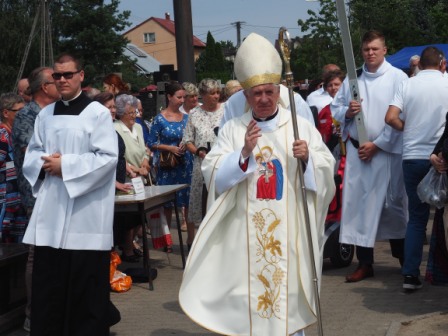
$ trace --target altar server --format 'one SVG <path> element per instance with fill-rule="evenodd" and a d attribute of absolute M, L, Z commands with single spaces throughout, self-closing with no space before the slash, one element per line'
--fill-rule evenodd
<path fill-rule="evenodd" d="M 31 335 L 109 335 L 108 317 L 109 297 L 109 274 L 110 252 L 113 242 L 112 224 L 114 209 L 115 173 L 118 145 L 109 110 L 99 103 L 91 101 L 81 90 L 84 72 L 79 61 L 68 53 L 56 58 L 52 77 L 62 99 L 43 108 L 36 119 L 33 136 L 30 141 L 24 160 L 23 173 L 30 183 L 37 199 L 23 243 L 35 245 L 34 265 L 32 283 Z"/>

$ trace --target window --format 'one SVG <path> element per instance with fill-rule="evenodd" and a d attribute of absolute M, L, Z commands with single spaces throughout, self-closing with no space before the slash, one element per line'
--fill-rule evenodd
<path fill-rule="evenodd" d="M 144 33 L 144 43 L 155 43 L 155 33 Z"/>

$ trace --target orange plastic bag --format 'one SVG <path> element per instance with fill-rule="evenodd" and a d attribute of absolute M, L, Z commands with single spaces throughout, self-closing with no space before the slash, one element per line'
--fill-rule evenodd
<path fill-rule="evenodd" d="M 117 265 L 121 264 L 121 260 L 117 252 L 113 251 L 111 252 L 110 271 L 110 280 L 111 290 L 115 292 L 124 292 L 128 291 L 131 287 L 132 281 L 131 277 L 117 270 Z"/>

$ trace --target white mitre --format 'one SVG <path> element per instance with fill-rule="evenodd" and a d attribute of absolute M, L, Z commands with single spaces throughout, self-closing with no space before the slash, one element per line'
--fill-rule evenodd
<path fill-rule="evenodd" d="M 270 42 L 265 38 L 255 33 L 251 33 L 242 43 L 237 52 L 234 63 L 234 69 L 237 79 L 245 90 L 262 84 L 279 84 L 281 79 L 282 62 L 278 52 Z"/>

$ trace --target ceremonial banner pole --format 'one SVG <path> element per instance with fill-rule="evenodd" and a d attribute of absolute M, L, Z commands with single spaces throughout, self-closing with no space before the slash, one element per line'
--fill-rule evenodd
<path fill-rule="evenodd" d="M 302 162 L 301 158 L 297 158 L 298 163 L 299 179 L 301 188 L 305 221 L 307 234 L 307 239 L 310 258 L 312 271 L 315 299 L 315 304 L 318 327 L 318 335 L 323 336 L 322 320 L 321 315 L 319 291 L 319 286 L 316 267 L 311 231 L 309 212 L 307 204 L 307 200 Z M 293 124 L 294 138 L 296 140 L 300 140 L 299 135 L 295 105 L 293 88 L 294 86 L 294 81 L 292 72 L 290 66 L 290 52 L 288 44 L 289 44 L 290 40 L 289 34 L 285 28 L 281 26 L 279 33 L 279 40 L 278 38 L 281 53 L 285 66 L 285 77 L 287 84 L 289 94 L 291 115 Z"/>
<path fill-rule="evenodd" d="M 345 4 L 345 0 L 336 0 L 336 6 L 343 46 L 345 62 L 346 64 L 347 72 L 352 99 L 358 101 L 361 105 L 361 98 L 359 94 L 356 68 L 353 51 Z M 355 117 L 354 116 L 358 134 L 358 140 L 361 145 L 368 141 L 367 133 L 364 122 L 363 112 L 361 106 L 361 110 Z"/>

